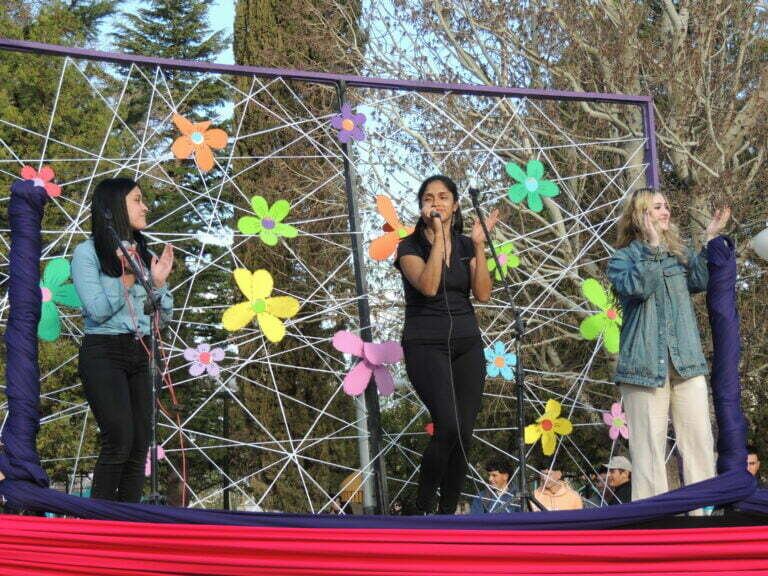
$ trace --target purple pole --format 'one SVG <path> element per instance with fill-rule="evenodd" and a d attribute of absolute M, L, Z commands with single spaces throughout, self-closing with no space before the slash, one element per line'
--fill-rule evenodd
<path fill-rule="evenodd" d="M 5 335 L 7 355 L 6 372 L 6 393 L 8 400 L 8 416 L 2 434 L 2 449 L 0 453 L 0 470 L 8 479 L 32 481 L 43 487 L 48 487 L 48 477 L 41 467 L 36 448 L 36 437 L 39 427 L 39 413 L 38 408 L 40 392 L 37 329 L 41 314 L 40 266 L 41 246 L 40 230 L 44 206 L 49 198 L 43 188 L 34 186 L 33 182 L 18 180 L 11 186 L 11 198 L 9 206 L 9 217 L 11 232 L 11 244 L 9 262 L 9 315 Z"/>

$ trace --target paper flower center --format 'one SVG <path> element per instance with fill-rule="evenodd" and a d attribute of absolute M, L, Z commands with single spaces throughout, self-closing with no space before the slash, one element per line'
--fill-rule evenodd
<path fill-rule="evenodd" d="M 200 145 L 204 142 L 204 138 L 203 134 L 197 131 L 190 134 L 190 140 L 196 145 Z"/>
<path fill-rule="evenodd" d="M 611 320 L 616 320 L 618 316 L 618 314 L 616 310 L 612 309 L 607 309 L 606 314 L 607 318 Z"/>
<path fill-rule="evenodd" d="M 52 300 L 52 292 L 49 288 L 45 287 L 41 287 L 42 302 L 48 302 Z"/>
<path fill-rule="evenodd" d="M 526 188 L 529 192 L 534 192 L 538 189 L 539 185 L 539 183 L 537 179 L 532 177 L 527 177 L 524 184 Z"/>
<path fill-rule="evenodd" d="M 201 352 L 199 355 L 198 359 L 201 363 L 205 364 L 209 364 L 211 361 L 211 354 L 208 352 Z"/>
<path fill-rule="evenodd" d="M 275 226 L 276 224 L 274 220 L 270 218 L 263 218 L 261 222 L 262 227 L 267 230 L 271 230 L 276 227 Z"/>
<path fill-rule="evenodd" d="M 617 417 L 615 418 L 614 418 L 612 422 L 612 426 L 616 428 L 620 428 L 625 425 L 624 419 Z"/>
<path fill-rule="evenodd" d="M 34 186 L 37 187 L 44 187 L 45 185 L 45 183 L 41 178 L 37 177 L 33 179 Z"/>
<path fill-rule="evenodd" d="M 553 423 L 550 419 L 546 419 L 541 422 L 541 426 L 542 430 L 547 431 L 551 431 L 553 427 Z"/>
<path fill-rule="evenodd" d="M 353 121 L 350 119 L 346 118 L 342 120 L 341 125 L 343 130 L 346 131 L 351 131 L 354 129 L 355 125 Z"/>
<path fill-rule="evenodd" d="M 494 360 L 494 365 L 499 368 L 501 368 L 505 367 L 506 363 L 504 357 L 500 356 L 497 356 Z"/>
<path fill-rule="evenodd" d="M 506 265 L 508 261 L 508 256 L 505 254 L 499 254 L 498 257 L 499 264 L 502 266 Z"/>
<path fill-rule="evenodd" d="M 408 231 L 404 228 L 399 228 L 397 231 L 398 236 L 401 240 L 402 239 L 408 236 Z"/>
<path fill-rule="evenodd" d="M 251 306 L 252 306 L 253 311 L 258 314 L 261 313 L 265 312 L 266 308 L 266 303 L 264 299 L 258 299 L 253 301 Z"/>

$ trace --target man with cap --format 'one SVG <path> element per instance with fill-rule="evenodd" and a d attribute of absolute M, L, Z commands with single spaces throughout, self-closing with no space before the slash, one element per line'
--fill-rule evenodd
<path fill-rule="evenodd" d="M 606 466 L 608 471 L 607 478 L 607 483 L 614 497 L 609 499 L 608 503 L 611 505 L 630 502 L 632 493 L 631 484 L 631 477 L 632 465 L 629 459 L 623 456 L 613 456 Z"/>

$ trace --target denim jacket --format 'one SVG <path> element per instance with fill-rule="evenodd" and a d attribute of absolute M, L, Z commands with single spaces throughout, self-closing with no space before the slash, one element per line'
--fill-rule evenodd
<path fill-rule="evenodd" d="M 667 376 L 669 359 L 682 378 L 690 378 L 709 373 L 703 353 L 697 322 L 690 294 L 707 290 L 708 272 L 705 250 L 697 254 L 689 249 L 687 263 L 683 264 L 672 254 L 661 248 L 652 248 L 644 242 L 636 240 L 629 245 L 616 251 L 609 261 L 607 275 L 619 297 L 622 309 L 622 323 L 619 358 L 614 380 L 618 383 L 625 383 L 651 387 L 663 387 Z"/>
<path fill-rule="evenodd" d="M 77 246 L 73 255 L 71 272 L 74 285 L 82 304 L 82 314 L 85 320 L 85 334 L 121 334 L 138 332 L 142 335 L 148 335 L 150 327 L 149 315 L 144 314 L 144 303 L 146 299 L 146 291 L 137 281 L 127 292 L 131 302 L 129 307 L 126 291 L 121 279 L 104 274 L 101 269 L 93 240 L 88 239 Z M 156 291 L 156 295 L 161 297 L 161 314 L 164 321 L 170 317 L 173 303 L 172 295 L 166 285 Z"/>

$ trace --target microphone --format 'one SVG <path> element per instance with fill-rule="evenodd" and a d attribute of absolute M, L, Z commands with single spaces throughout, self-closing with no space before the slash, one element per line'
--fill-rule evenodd
<path fill-rule="evenodd" d="M 439 213 L 435 210 L 433 210 L 429 213 L 429 217 L 432 219 L 441 217 Z"/>
<path fill-rule="evenodd" d="M 479 203 L 479 195 L 480 193 L 478 188 L 471 186 L 470 186 L 468 190 L 472 203 L 475 208 L 479 207 L 478 201 Z"/>

